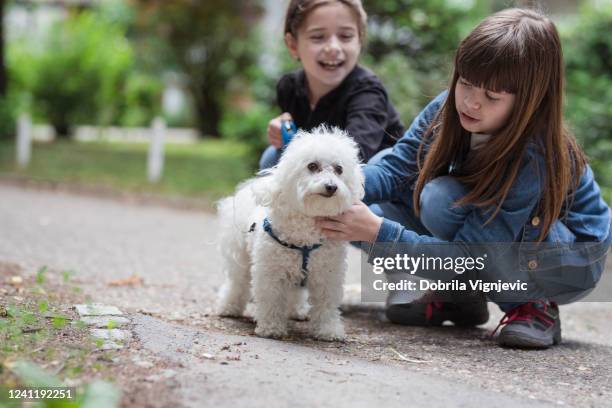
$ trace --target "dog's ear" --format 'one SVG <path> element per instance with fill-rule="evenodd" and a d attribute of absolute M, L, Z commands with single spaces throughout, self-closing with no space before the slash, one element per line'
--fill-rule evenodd
<path fill-rule="evenodd" d="M 275 169 L 268 170 L 258 173 L 258 178 L 256 178 L 250 186 L 257 205 L 267 207 L 277 200 L 281 192 L 280 186 L 276 181 Z"/>

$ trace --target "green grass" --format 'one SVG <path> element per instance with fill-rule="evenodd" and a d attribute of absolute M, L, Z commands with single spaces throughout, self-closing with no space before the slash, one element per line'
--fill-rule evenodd
<path fill-rule="evenodd" d="M 18 169 L 15 163 L 15 152 L 14 143 L 0 140 L 0 175 L 24 176 L 36 180 L 63 182 L 72 182 L 90 185 L 99 185 L 120 190 L 201 197 L 213 200 L 232 193 L 237 183 L 253 175 L 252 167 L 255 159 L 246 145 L 228 141 L 214 140 L 205 140 L 191 145 L 166 145 L 163 177 L 158 184 L 148 184 L 146 177 L 147 145 L 142 143 L 97 142 L 79 142 L 57 141 L 53 143 L 35 143 L 32 150 L 32 159 L 27 169 Z M 598 166 L 601 174 L 597 175 L 604 197 L 608 204 L 612 204 L 612 180 L 608 174 L 612 169 L 612 164 L 606 164 L 604 171 Z"/>
<path fill-rule="evenodd" d="M 8 391 L 24 387 L 62 387 L 66 379 L 78 379 L 80 384 L 73 391 L 73 399 L 69 400 L 50 399 L 41 401 L 33 406 L 44 408 L 119 407 L 120 389 L 109 382 L 101 381 L 96 378 L 110 374 L 110 366 L 100 362 L 102 356 L 109 362 L 113 352 L 95 353 L 95 347 L 99 347 L 89 335 L 88 326 L 82 321 L 75 322 L 82 324 L 68 324 L 69 320 L 74 320 L 77 313 L 71 312 L 65 315 L 66 304 L 81 303 L 81 299 L 67 295 L 70 271 L 63 271 L 61 282 L 58 287 L 58 273 L 49 286 L 47 283 L 47 266 L 39 268 L 35 278 L 26 277 L 16 286 L 8 285 L 6 278 L 8 274 L 0 269 L 0 288 L 15 296 L 0 297 L 0 407 L 17 408 L 22 406 L 19 400 L 11 399 Z"/>
<path fill-rule="evenodd" d="M 0 175 L 22 176 L 37 180 L 97 185 L 123 190 L 188 196 L 193 197 L 199 196 L 215 199 L 232 192 L 237 183 L 253 174 L 252 168 L 253 158 L 249 155 L 247 146 L 233 142 L 214 140 L 206 140 L 191 144 L 166 144 L 163 176 L 158 184 L 150 184 L 147 180 L 146 169 L 148 145 L 143 143 L 85 142 L 58 141 L 51 143 L 34 143 L 32 150 L 32 158 L 27 169 L 19 169 L 15 162 L 15 147 L 13 142 L 0 141 Z"/>

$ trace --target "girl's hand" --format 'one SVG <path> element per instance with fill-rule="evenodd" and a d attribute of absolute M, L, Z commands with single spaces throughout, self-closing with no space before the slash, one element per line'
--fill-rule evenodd
<path fill-rule="evenodd" d="M 268 139 L 270 144 L 278 149 L 282 148 L 283 143 L 281 129 L 281 120 L 293 120 L 290 114 L 285 112 L 279 116 L 273 119 L 269 122 L 267 131 Z"/>
<path fill-rule="evenodd" d="M 374 242 L 381 226 L 383 219 L 374 214 L 363 202 L 359 202 L 340 215 L 333 217 L 320 217 L 316 223 L 326 237 L 333 240 L 340 240 L 359 241 Z"/>

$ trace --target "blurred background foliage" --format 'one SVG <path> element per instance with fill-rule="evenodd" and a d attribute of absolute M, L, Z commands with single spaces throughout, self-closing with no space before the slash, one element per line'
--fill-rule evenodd
<path fill-rule="evenodd" d="M 219 125 L 230 84 L 235 80 L 248 80 L 256 69 L 256 65 L 259 48 L 257 38 L 253 33 L 263 11 L 261 2 L 257 0 L 230 1 L 224 0 L 209 0 L 202 2 L 187 0 L 131 0 L 131 4 L 138 10 L 135 27 L 146 41 L 150 35 L 162 40 L 165 53 L 187 79 L 187 86 L 193 98 L 197 125 L 203 135 L 215 136 L 219 134 Z"/>
<path fill-rule="evenodd" d="M 122 96 L 121 89 L 127 85 L 133 60 L 133 53 L 129 43 L 125 36 L 125 28 L 103 18 L 92 12 L 83 12 L 62 22 L 55 22 L 42 42 L 33 42 L 25 38 L 9 45 L 8 62 L 10 83 L 13 90 L 22 95 L 26 94 L 33 114 L 38 118 L 48 121 L 54 128 L 58 136 L 64 137 L 70 135 L 70 128 L 75 125 L 92 123 L 103 124 L 113 123 L 119 117 Z"/>
<path fill-rule="evenodd" d="M 283 47 L 281 26 L 285 3 L 262 0 L 209 0 L 200 2 L 189 0 L 94 0 L 78 2 L 56 1 L 65 12 L 39 37 L 22 32 L 18 35 L 4 35 L 6 68 L 8 73 L 8 86 L 0 100 L 0 138 L 13 139 L 15 132 L 15 119 L 20 112 L 29 112 L 37 123 L 51 123 L 59 136 L 67 136 L 76 125 L 149 126 L 154 116 L 163 115 L 171 127 L 196 127 L 203 138 L 219 138 L 246 146 L 244 160 L 253 169 L 266 142 L 265 134 L 268 121 L 280 113 L 275 104 L 275 83 L 282 73 L 299 68 Z M 454 51 L 462 38 L 485 16 L 508 5 L 506 1 L 486 0 L 362 0 L 369 16 L 368 37 L 360 62 L 374 71 L 387 86 L 392 101 L 407 126 L 430 99 L 446 87 Z M 577 12 L 554 17 L 561 31 L 567 70 L 566 119 L 591 159 L 599 180 L 606 190 L 608 201 L 612 201 L 612 92 L 612 2 L 608 0 L 585 0 Z M 41 1 L 12 0 L 5 2 L 4 13 L 15 8 L 31 11 L 42 5 Z M 179 108 L 167 109 L 165 100 L 178 93 L 182 102 Z M 279 27 L 268 27 L 267 14 L 278 4 L 275 23 Z"/>
<path fill-rule="evenodd" d="M 578 22 L 564 27 L 563 34 L 564 56 L 566 64 L 566 104 L 565 115 L 571 129 L 578 138 L 589 157 L 591 165 L 596 173 L 598 183 L 603 187 L 608 203 L 612 203 L 612 5 L 609 1 L 596 8 L 588 5 L 582 7 Z"/>

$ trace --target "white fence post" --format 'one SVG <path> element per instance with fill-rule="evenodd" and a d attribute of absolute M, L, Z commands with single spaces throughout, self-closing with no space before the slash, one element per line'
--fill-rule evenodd
<path fill-rule="evenodd" d="M 160 179 L 163 171 L 164 157 L 164 142 L 166 130 L 166 123 L 162 118 L 156 117 L 153 121 L 152 125 L 151 138 L 148 154 L 148 161 L 147 165 L 149 182 L 154 183 L 158 182 Z"/>
<path fill-rule="evenodd" d="M 31 156 L 32 127 L 30 118 L 27 113 L 23 113 L 18 117 L 17 130 L 17 135 L 16 158 L 19 167 L 24 168 L 29 164 Z"/>

